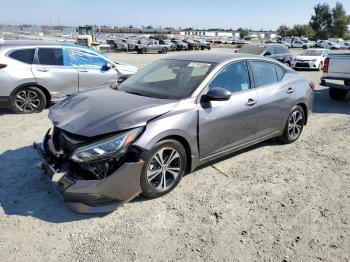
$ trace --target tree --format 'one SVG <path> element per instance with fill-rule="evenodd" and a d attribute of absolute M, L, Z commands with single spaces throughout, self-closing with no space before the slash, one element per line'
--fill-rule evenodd
<path fill-rule="evenodd" d="M 325 4 L 319 4 L 314 7 L 314 11 L 315 13 L 311 18 L 310 25 L 313 29 L 315 32 L 315 36 L 320 39 L 328 39 L 330 34 L 330 30 L 332 26 L 332 14 L 330 8 L 328 4 L 324 3 Z"/>
<path fill-rule="evenodd" d="M 249 35 L 249 31 L 248 30 L 243 28 L 239 28 L 237 31 L 239 32 L 240 36 L 241 40 L 242 39 L 247 36 Z"/>
<path fill-rule="evenodd" d="M 350 23 L 350 16 L 347 15 L 342 4 L 338 2 L 337 2 L 335 7 L 332 10 L 332 25 L 331 29 L 333 38 L 334 37 L 345 38 L 346 36 L 348 26 Z"/>
<path fill-rule="evenodd" d="M 283 24 L 284 25 L 279 26 L 279 28 L 277 30 L 277 34 L 283 38 L 286 37 L 291 36 L 290 33 L 290 28 L 287 26 Z"/>
<path fill-rule="evenodd" d="M 296 25 L 295 24 L 291 30 L 290 29 L 290 34 L 291 36 L 302 37 L 306 37 L 311 39 L 314 38 L 314 37 L 316 33 L 313 28 L 310 25 L 304 24 L 305 25 L 299 24 Z"/>

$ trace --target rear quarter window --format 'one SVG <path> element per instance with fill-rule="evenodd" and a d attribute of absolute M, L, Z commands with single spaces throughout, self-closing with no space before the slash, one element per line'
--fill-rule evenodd
<path fill-rule="evenodd" d="M 9 55 L 9 57 L 21 62 L 28 64 L 32 64 L 33 62 L 34 55 L 35 51 L 35 49 L 20 49 L 22 50 L 18 50 L 12 51 Z"/>
<path fill-rule="evenodd" d="M 278 81 L 281 81 L 283 78 L 285 74 L 285 70 L 281 67 L 277 65 L 275 65 L 275 68 L 277 76 Z"/>

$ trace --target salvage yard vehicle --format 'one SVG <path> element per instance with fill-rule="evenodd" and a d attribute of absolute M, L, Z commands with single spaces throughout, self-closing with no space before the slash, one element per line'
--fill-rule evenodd
<path fill-rule="evenodd" d="M 136 72 L 136 67 L 114 63 L 100 53 L 87 48 L 72 44 L 61 42 L 32 41 L 20 40 L 10 40 L 0 42 L 0 107 L 7 108 L 16 113 L 31 113 L 40 112 L 52 102 L 56 102 L 63 99 L 68 95 L 93 89 L 107 87 L 115 88 L 117 84 Z"/>
<path fill-rule="evenodd" d="M 200 39 L 194 41 L 197 42 L 199 47 L 201 50 L 206 50 L 204 49 L 210 50 L 211 48 L 210 42 L 209 44 L 206 40 Z"/>
<path fill-rule="evenodd" d="M 174 43 L 167 39 L 163 40 L 159 40 L 159 44 L 162 45 L 166 45 L 170 47 L 170 51 L 176 51 L 177 49 L 177 47 Z"/>
<path fill-rule="evenodd" d="M 293 48 L 300 48 L 307 49 L 311 47 L 312 45 L 313 44 L 302 40 L 297 39 L 297 40 L 292 41 L 291 46 Z"/>
<path fill-rule="evenodd" d="M 193 40 L 189 39 L 185 39 L 184 42 L 188 44 L 188 50 L 198 50 L 199 48 L 199 47 L 198 43 Z"/>
<path fill-rule="evenodd" d="M 313 69 L 322 70 L 326 57 L 329 55 L 329 50 L 325 49 L 309 49 L 297 56 L 293 59 L 292 67 L 294 68 L 303 69 Z"/>
<path fill-rule="evenodd" d="M 144 44 L 142 43 L 136 45 L 136 51 L 140 54 L 151 53 L 153 52 L 165 54 L 169 51 L 171 51 L 171 45 L 169 44 L 160 44 L 159 41 L 155 40 L 151 40 Z"/>
<path fill-rule="evenodd" d="M 321 47 L 326 49 L 337 50 L 335 49 L 340 49 L 341 47 L 340 45 L 334 42 L 329 41 L 327 40 L 328 41 L 324 41 L 321 43 Z"/>
<path fill-rule="evenodd" d="M 116 52 L 122 52 L 120 51 L 127 52 L 128 52 L 128 44 L 121 41 L 114 40 L 112 39 L 108 39 L 110 40 L 106 40 L 106 43 L 110 45 L 112 50 Z"/>
<path fill-rule="evenodd" d="M 188 50 L 188 44 L 184 42 L 183 41 L 178 39 L 175 39 L 171 41 L 176 45 L 177 49 L 176 49 L 177 51 Z"/>
<path fill-rule="evenodd" d="M 350 89 L 350 53 L 331 53 L 325 61 L 323 68 L 323 74 L 321 78 L 321 85 L 329 87 L 329 95 L 331 99 L 336 100 L 344 100 L 347 94 Z"/>
<path fill-rule="evenodd" d="M 159 60 L 143 69 L 125 81 L 115 90 L 108 88 L 73 95 L 50 108 L 49 117 L 53 124 L 44 137 L 42 143 L 33 143 L 41 158 L 41 167 L 58 189 L 67 205 L 76 212 L 88 213 L 99 212 L 109 212 L 141 193 L 147 198 L 155 198 L 167 194 L 177 186 L 185 173 L 191 172 L 197 167 L 210 161 L 265 140 L 277 137 L 285 143 L 292 143 L 299 138 L 308 118 L 313 102 L 313 86 L 305 77 L 275 60 L 258 56 L 238 54 L 211 53 L 177 55 Z"/>
<path fill-rule="evenodd" d="M 288 47 L 282 44 L 250 44 L 244 46 L 236 51 L 236 53 L 250 54 L 255 55 L 259 55 L 272 58 L 277 60 L 289 66 L 291 66 L 292 65 L 293 57 L 288 48 Z"/>

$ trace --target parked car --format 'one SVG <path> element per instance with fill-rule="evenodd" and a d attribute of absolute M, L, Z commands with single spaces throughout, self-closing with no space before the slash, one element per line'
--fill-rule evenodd
<path fill-rule="evenodd" d="M 118 80 L 120 82 L 136 72 L 137 68 L 132 66 L 124 65 L 113 62 L 100 53 L 87 48 L 62 42 L 49 42 L 37 40 L 30 41 L 22 40 L 1 41 L 0 48 L 0 106 L 9 108 L 13 113 L 32 113 L 41 111 L 52 102 L 55 102 L 63 99 L 68 95 L 93 89 L 107 87 L 116 88 Z"/>
<path fill-rule="evenodd" d="M 184 42 L 188 44 L 188 50 L 198 50 L 199 48 L 199 47 L 198 43 L 190 39 L 185 39 Z"/>
<path fill-rule="evenodd" d="M 141 54 L 156 52 L 157 53 L 161 53 L 165 54 L 169 51 L 171 50 L 171 45 L 165 44 L 160 44 L 159 41 L 155 40 L 149 40 L 148 42 L 144 44 L 142 43 L 136 45 L 136 51 Z"/>
<path fill-rule="evenodd" d="M 178 51 L 185 50 L 188 50 L 188 44 L 184 42 L 183 41 L 178 39 L 175 39 L 171 41 L 176 45 L 177 52 Z"/>
<path fill-rule="evenodd" d="M 315 46 L 315 47 L 322 48 L 322 43 L 326 40 L 317 40 Z"/>
<path fill-rule="evenodd" d="M 293 48 L 300 48 L 307 49 L 311 47 L 312 45 L 311 43 L 297 39 L 297 40 L 292 41 L 291 46 Z"/>
<path fill-rule="evenodd" d="M 199 47 L 201 50 L 205 50 L 206 49 L 211 50 L 211 46 L 210 43 L 206 42 L 208 41 L 201 39 L 196 40 L 194 41 L 197 42 Z"/>
<path fill-rule="evenodd" d="M 350 42 L 343 41 L 345 42 L 341 43 L 340 48 L 341 49 L 346 49 L 350 50 Z"/>
<path fill-rule="evenodd" d="M 350 53 L 331 53 L 325 61 L 323 69 L 323 74 L 321 78 L 321 85 L 329 87 L 329 95 L 331 99 L 336 100 L 344 100 L 347 94 L 350 89 Z"/>
<path fill-rule="evenodd" d="M 108 39 L 110 40 L 106 40 L 106 43 L 110 45 L 111 46 L 111 50 L 116 52 L 125 51 L 123 52 L 128 52 L 128 44 L 121 41 L 114 40 L 112 39 Z"/>
<path fill-rule="evenodd" d="M 292 65 L 293 57 L 289 50 L 285 45 L 281 44 L 249 44 L 251 45 L 246 45 L 236 51 L 237 53 L 241 53 L 248 54 L 264 56 L 272 58 L 290 66 Z"/>
<path fill-rule="evenodd" d="M 263 57 L 237 54 L 202 54 L 182 54 L 159 60 L 141 70 L 121 84 L 117 90 L 109 89 L 96 90 L 72 96 L 50 108 L 49 117 L 54 126 L 44 136 L 43 143 L 35 144 L 42 161 L 42 167 L 49 177 L 58 187 L 67 205 L 75 211 L 89 213 L 111 211 L 140 193 L 149 198 L 159 197 L 168 193 L 178 185 L 183 175 L 210 161 L 268 139 L 277 137 L 285 143 L 292 143 L 299 138 L 306 123 L 313 103 L 313 85 L 302 75 L 275 60 Z"/>
<path fill-rule="evenodd" d="M 177 46 L 172 42 L 170 40 L 166 39 L 167 40 L 159 40 L 159 44 L 161 45 L 165 45 L 170 46 L 170 51 L 175 51 L 177 50 Z"/>
<path fill-rule="evenodd" d="M 309 49 L 297 56 L 293 59 L 292 67 L 294 68 L 305 69 L 313 69 L 322 70 L 326 57 L 330 54 L 328 49 Z"/>
<path fill-rule="evenodd" d="M 327 40 L 328 41 L 323 41 L 323 43 L 321 45 L 322 48 L 334 50 L 336 49 L 340 49 L 340 45 L 334 42 L 329 41 Z"/>

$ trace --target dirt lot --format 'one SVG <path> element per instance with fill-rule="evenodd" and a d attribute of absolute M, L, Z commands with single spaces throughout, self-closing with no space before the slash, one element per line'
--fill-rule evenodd
<path fill-rule="evenodd" d="M 318 87 L 315 93 L 314 111 L 300 139 L 292 145 L 283 145 L 275 141 L 269 141 L 225 158 L 202 168 L 184 178 L 178 188 L 168 195 L 154 200 L 146 200 L 140 197 L 107 215 L 85 215 L 72 213 L 51 188 L 47 180 L 35 166 L 39 160 L 31 145 L 33 141 L 41 137 L 51 124 L 47 119 L 47 111 L 33 115 L 15 115 L 0 110 L 0 261 L 112 261 L 177 261 L 181 260 L 234 261 L 350 261 L 350 98 L 343 102 L 333 102 L 328 97 L 328 90 Z M 112 59 L 141 67 L 164 55 L 115 54 Z M 320 72 L 303 72 L 309 79 L 319 83 Z"/>

